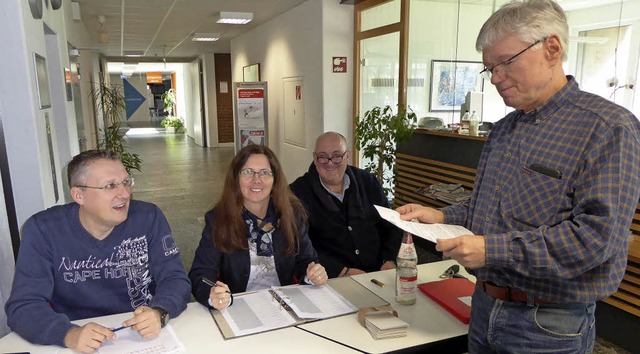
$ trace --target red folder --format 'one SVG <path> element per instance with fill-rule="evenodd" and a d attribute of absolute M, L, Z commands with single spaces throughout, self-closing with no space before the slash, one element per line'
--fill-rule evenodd
<path fill-rule="evenodd" d="M 464 323 L 468 324 L 470 320 L 471 307 L 462 302 L 459 298 L 473 295 L 475 284 L 468 279 L 460 278 L 450 278 L 448 279 L 425 283 L 418 285 L 420 290 Z"/>

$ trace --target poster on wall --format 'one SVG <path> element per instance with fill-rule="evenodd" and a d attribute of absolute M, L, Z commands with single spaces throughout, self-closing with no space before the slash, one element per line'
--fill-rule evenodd
<path fill-rule="evenodd" d="M 265 145 L 265 129 L 244 129 L 240 128 L 241 147 L 243 148 L 251 144 Z"/>
<path fill-rule="evenodd" d="M 483 78 L 479 73 L 484 67 L 482 62 L 460 61 L 432 60 L 430 105 L 428 109 L 432 112 L 445 111 L 459 111 L 461 103 L 464 103 L 467 92 L 483 92 Z"/>
<path fill-rule="evenodd" d="M 234 86 L 234 96 L 235 140 L 236 151 L 249 144 L 257 144 L 268 145 L 268 125 L 267 102 L 267 82 L 237 82 Z"/>

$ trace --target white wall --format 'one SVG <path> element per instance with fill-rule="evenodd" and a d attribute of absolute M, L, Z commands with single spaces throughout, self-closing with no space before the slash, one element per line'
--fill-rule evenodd
<path fill-rule="evenodd" d="M 207 124 L 205 133 L 207 141 L 207 146 L 212 147 L 217 147 L 221 146 L 218 139 L 217 112 L 216 82 L 215 71 L 215 56 L 212 54 L 205 54 L 200 57 L 203 63 L 203 81 L 205 99 L 204 101 L 207 118 Z M 229 83 L 228 90 L 232 91 L 231 83 Z M 226 143 L 225 146 L 233 146 L 233 144 Z"/>
<path fill-rule="evenodd" d="M 306 172 L 312 160 L 312 154 L 316 136 L 329 129 L 338 131 L 349 136 L 351 132 L 352 68 L 348 74 L 330 74 L 331 56 L 346 56 L 352 60 L 353 30 L 353 6 L 341 5 L 335 0 L 310 0 L 231 41 L 231 56 L 233 75 L 233 81 L 242 81 L 242 68 L 248 64 L 261 63 L 261 81 L 268 81 L 268 95 L 269 145 L 284 163 L 283 168 L 289 182 Z M 283 107 L 283 78 L 300 77 L 304 80 L 304 96 L 306 133 L 304 146 L 294 146 L 284 142 L 282 113 Z M 325 35 L 329 37 L 326 41 L 322 39 Z"/>
<path fill-rule="evenodd" d="M 63 167 L 78 150 L 73 101 L 58 100 L 58 92 L 64 92 L 65 88 L 63 83 L 64 67 L 70 68 L 67 51 L 67 31 L 84 31 L 65 19 L 65 8 L 70 6 L 70 0 L 65 0 L 61 9 L 53 11 L 50 7 L 44 9 L 43 19 L 33 20 L 27 1 L 19 0 L 3 0 L 0 6 L 0 31 L 3 35 L 2 51 L 4 55 L 0 55 L 0 109 L 16 211 L 17 222 L 19 227 L 34 213 L 51 206 L 55 203 L 44 116 L 48 114 L 50 118 L 60 202 L 64 201 L 63 183 Z M 47 58 L 49 82 L 49 89 L 54 107 L 39 109 L 33 60 L 34 52 Z M 6 226 L 7 217 L 3 201 L 0 210 L 0 250 L 3 262 L 13 263 L 12 251 L 9 247 L 10 239 Z M 3 263 L 0 305 L 0 320 L 3 316 L 6 283 L 12 278 L 12 267 Z M 45 25 L 51 34 L 45 41 Z M 4 330 L 0 325 L 0 334 Z"/>

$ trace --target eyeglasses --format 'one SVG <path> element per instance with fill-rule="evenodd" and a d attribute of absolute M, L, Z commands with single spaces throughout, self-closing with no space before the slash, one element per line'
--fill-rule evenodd
<path fill-rule="evenodd" d="M 256 174 L 258 176 L 260 180 L 265 180 L 269 179 L 273 177 L 273 172 L 265 169 L 257 171 L 254 171 L 254 170 L 250 168 L 246 168 L 239 171 L 240 176 L 249 179 L 253 179 Z"/>
<path fill-rule="evenodd" d="M 479 74 L 483 76 L 486 80 L 491 80 L 495 68 L 501 65 L 504 65 L 505 69 L 509 67 L 509 65 L 513 63 L 517 58 L 531 48 L 547 39 L 545 38 L 537 41 L 533 43 L 521 51 L 507 59 L 494 65 L 489 68 L 485 67 Z"/>
<path fill-rule="evenodd" d="M 75 187 L 86 188 L 97 189 L 109 191 L 112 191 L 116 189 L 121 185 L 126 188 L 130 188 L 135 185 L 135 181 L 133 177 L 129 177 L 131 178 L 127 178 L 122 181 L 117 183 L 115 182 L 107 184 L 101 187 L 91 186 L 82 185 L 78 185 Z"/>
<path fill-rule="evenodd" d="M 324 155 L 317 155 L 314 151 L 314 155 L 316 159 L 316 161 L 320 164 L 326 164 L 330 162 L 335 163 L 333 164 L 338 164 L 342 163 L 343 159 L 347 152 L 346 150 L 345 152 L 340 155 L 335 155 L 331 157 Z"/>

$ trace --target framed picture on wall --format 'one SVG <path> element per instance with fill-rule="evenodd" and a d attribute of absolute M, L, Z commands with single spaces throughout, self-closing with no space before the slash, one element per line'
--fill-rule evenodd
<path fill-rule="evenodd" d="M 250 65 L 246 66 L 243 67 L 243 81 L 246 82 L 259 82 L 261 78 L 260 75 L 260 63 Z"/>
<path fill-rule="evenodd" d="M 51 107 L 50 94 L 49 92 L 46 59 L 42 56 L 34 52 L 34 61 L 36 80 L 36 85 L 39 104 L 39 108 L 42 109 Z"/>
<path fill-rule="evenodd" d="M 432 60 L 431 74 L 430 97 L 429 107 L 430 111 L 460 111 L 460 105 L 464 103 L 465 97 L 467 92 L 482 92 L 483 88 L 483 78 L 479 73 L 483 68 L 482 62 L 460 61 Z"/>

